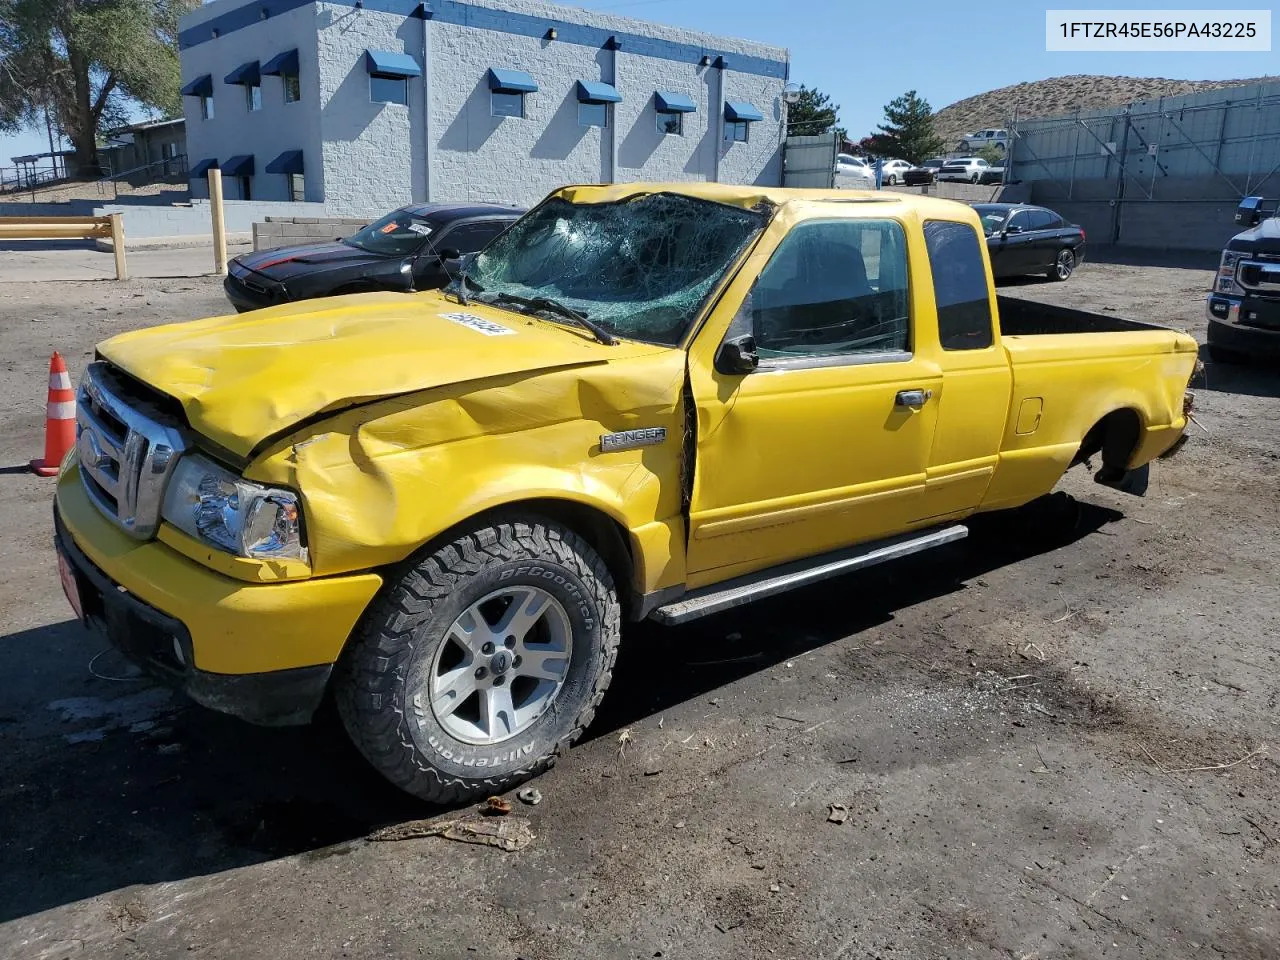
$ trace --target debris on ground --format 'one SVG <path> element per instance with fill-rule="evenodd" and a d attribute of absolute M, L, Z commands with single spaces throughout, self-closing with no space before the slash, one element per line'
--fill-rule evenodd
<path fill-rule="evenodd" d="M 521 802 L 531 806 L 535 806 L 542 802 L 543 797 L 541 793 L 538 789 L 530 787 L 522 789 L 517 793 L 517 797 Z"/>
<path fill-rule="evenodd" d="M 830 803 L 828 806 L 828 822 L 838 824 L 842 824 L 847 820 L 849 815 L 846 805 L 838 803 Z"/>
<path fill-rule="evenodd" d="M 437 836 L 463 843 L 492 846 L 512 853 L 528 846 L 535 837 L 527 818 L 507 816 L 500 820 L 473 814 L 466 817 L 449 819 L 434 818 L 397 824 L 375 831 L 367 836 L 367 840 L 376 842 L 395 841 Z"/>
<path fill-rule="evenodd" d="M 500 816 L 508 816 L 512 811 L 512 804 L 507 800 L 497 796 L 491 796 L 485 802 L 481 809 L 481 813 L 489 817 Z"/>

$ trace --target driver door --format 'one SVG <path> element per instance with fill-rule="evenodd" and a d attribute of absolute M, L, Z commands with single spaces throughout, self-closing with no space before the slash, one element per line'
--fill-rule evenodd
<path fill-rule="evenodd" d="M 690 354 L 690 378 L 697 411 L 696 464 L 690 502 L 687 565 L 689 586 L 700 586 L 794 559 L 898 532 L 923 515 L 926 471 L 936 421 L 941 372 L 936 360 L 916 349 L 910 314 L 905 232 L 899 223 L 886 219 L 845 218 L 801 222 L 789 231 L 748 290 L 740 292 L 727 333 L 705 329 Z M 760 365 L 752 372 L 726 372 L 716 357 L 723 340 L 739 340 L 754 335 Z M 724 300 L 743 287 L 740 277 Z"/>

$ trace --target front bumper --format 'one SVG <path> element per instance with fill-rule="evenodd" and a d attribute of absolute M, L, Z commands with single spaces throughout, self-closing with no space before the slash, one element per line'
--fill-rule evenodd
<path fill-rule="evenodd" d="M 1210 294 L 1206 310 L 1208 317 L 1208 342 L 1213 346 L 1257 359 L 1270 360 L 1280 359 L 1280 302 Z"/>
<path fill-rule="evenodd" d="M 306 723 L 320 701 L 330 672 L 352 630 L 383 581 L 373 573 L 253 585 L 226 577 L 194 562 L 158 540 L 140 542 L 129 537 L 96 509 L 85 492 L 74 464 L 59 477 L 55 509 L 55 537 L 58 550 L 70 565 L 88 623 L 103 628 L 112 644 L 153 675 L 181 689 L 206 706 L 259 724 Z"/>
<path fill-rule="evenodd" d="M 289 295 L 284 285 L 248 271 L 232 263 L 223 284 L 225 294 L 234 307 L 241 312 L 282 304 L 289 301 Z"/>

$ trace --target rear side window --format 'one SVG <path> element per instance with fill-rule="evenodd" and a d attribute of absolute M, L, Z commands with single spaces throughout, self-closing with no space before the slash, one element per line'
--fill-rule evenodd
<path fill-rule="evenodd" d="M 946 350 L 982 349 L 992 345 L 993 337 L 988 285 L 981 252 L 982 239 L 972 227 L 963 223 L 943 221 L 927 221 L 924 230 L 935 294 L 941 345 Z"/>
<path fill-rule="evenodd" d="M 749 313 L 761 358 L 807 358 L 907 352 L 910 348 L 905 234 L 898 223 L 884 219 L 805 222 L 792 229 L 763 270 L 744 307 Z"/>
<path fill-rule="evenodd" d="M 437 239 L 434 246 L 438 249 L 452 249 L 464 254 L 480 251 L 509 226 L 509 221 L 482 221 L 458 225 Z"/>
<path fill-rule="evenodd" d="M 1042 210 L 1034 210 L 1029 212 L 1030 220 L 1030 229 L 1035 230 L 1039 230 L 1048 229 L 1054 225 L 1054 215 L 1048 211 Z"/>

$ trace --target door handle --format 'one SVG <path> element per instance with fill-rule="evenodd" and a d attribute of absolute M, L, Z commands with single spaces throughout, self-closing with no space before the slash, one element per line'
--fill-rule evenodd
<path fill-rule="evenodd" d="M 917 388 L 915 389 L 901 390 L 896 394 L 895 405 L 899 407 L 922 407 L 932 396 L 934 391 Z"/>

